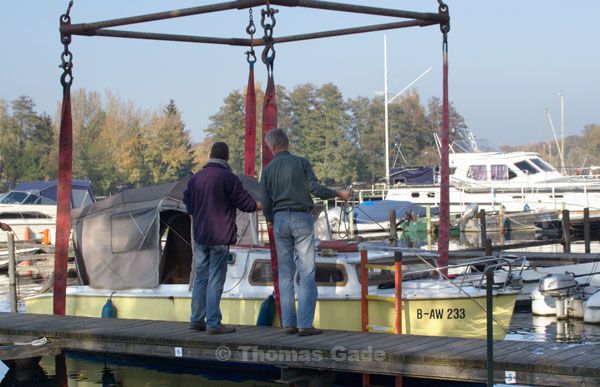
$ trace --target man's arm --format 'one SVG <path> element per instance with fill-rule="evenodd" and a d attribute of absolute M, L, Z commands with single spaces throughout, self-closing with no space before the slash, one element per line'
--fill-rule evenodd
<path fill-rule="evenodd" d="M 262 201 L 261 201 L 263 213 L 267 221 L 271 223 L 273 222 L 273 212 L 272 201 L 268 191 L 265 173 L 263 169 L 261 180 L 261 185 Z"/>
<path fill-rule="evenodd" d="M 325 186 L 320 184 L 313 171 L 311 165 L 307 160 L 303 158 L 304 169 L 309 185 L 309 190 L 311 194 L 321 199 L 326 199 L 333 198 L 338 196 L 338 192 Z"/>
<path fill-rule="evenodd" d="M 188 214 L 192 215 L 193 213 L 193 209 L 190 198 L 191 194 L 191 187 L 193 178 L 188 181 L 188 183 L 187 187 L 183 194 L 183 202 L 186 206 L 186 210 Z"/>
<path fill-rule="evenodd" d="M 245 189 L 239 178 L 233 174 L 232 182 L 233 180 L 232 195 L 231 199 L 234 206 L 241 211 L 246 212 L 253 212 L 257 210 L 258 203 Z"/>

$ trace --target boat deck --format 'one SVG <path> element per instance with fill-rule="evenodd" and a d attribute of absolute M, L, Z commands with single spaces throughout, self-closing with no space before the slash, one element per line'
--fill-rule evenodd
<path fill-rule="evenodd" d="M 234 334 L 208 336 L 205 332 L 190 331 L 186 322 L 116 319 L 45 315 L 0 313 L 0 341 L 9 342 L 45 337 L 64 350 L 97 352 L 173 358 L 178 357 L 194 360 L 221 361 L 234 363 L 267 364 L 288 369 L 355 372 L 477 382 L 486 382 L 486 340 L 426 336 L 396 335 L 339 331 L 325 331 L 322 335 L 303 337 L 287 335 L 279 328 L 247 326 L 240 326 Z M 506 341 L 494 341 L 494 381 L 503 382 L 510 378 L 520 384 L 549 385 L 598 385 L 600 381 L 600 347 L 596 345 L 571 345 L 554 343 Z"/>

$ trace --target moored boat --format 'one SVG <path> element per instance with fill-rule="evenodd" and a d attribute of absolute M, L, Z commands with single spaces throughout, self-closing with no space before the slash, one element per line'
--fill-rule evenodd
<path fill-rule="evenodd" d="M 192 251 L 190 245 L 190 219 L 181 200 L 187 180 L 175 183 L 126 191 L 84 208 L 74 220 L 74 248 L 81 285 L 67 287 L 66 314 L 99 317 L 103 307 L 111 297 L 119 318 L 133 318 L 188 321 L 190 312 Z M 421 260 L 427 253 L 420 251 L 413 255 L 421 273 L 417 277 L 406 268 L 402 285 L 402 324 L 404 333 L 413 334 L 470 337 L 484 337 L 486 332 L 485 289 L 481 287 L 481 276 L 475 281 L 455 281 L 431 278 L 437 268 Z M 258 245 L 252 224 L 256 224 L 254 214 L 238 217 L 238 245 L 231 247 L 226 281 L 221 304 L 224 323 L 255 325 L 262 305 L 273 292 L 270 255 L 267 247 Z M 361 330 L 361 313 L 360 252 L 323 248 L 318 253 L 316 273 L 319 293 L 314 323 L 324 329 Z M 369 269 L 369 307 L 370 323 L 375 326 L 394 326 L 394 305 L 389 299 L 394 295 L 393 274 L 389 269 Z M 494 337 L 503 338 L 511 318 L 518 291 L 508 287 L 494 290 Z M 26 299 L 25 304 L 28 313 L 52 313 L 52 294 L 42 294 Z M 369 251 L 369 261 L 381 263 L 393 260 L 390 251 Z M 240 177 L 251 194 L 258 195 L 258 183 L 254 178 Z"/>

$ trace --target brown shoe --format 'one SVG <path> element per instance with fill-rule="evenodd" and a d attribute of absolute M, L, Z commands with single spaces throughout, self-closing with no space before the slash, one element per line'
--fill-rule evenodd
<path fill-rule="evenodd" d="M 236 331 L 235 327 L 224 325 L 222 324 L 214 328 L 207 327 L 207 334 L 210 335 L 224 334 L 228 333 L 232 333 Z"/>
<path fill-rule="evenodd" d="M 296 334 L 298 332 L 298 328 L 292 326 L 290 327 L 284 327 L 285 333 L 288 334 Z"/>
<path fill-rule="evenodd" d="M 206 323 L 202 321 L 197 321 L 199 322 L 191 322 L 189 328 L 189 329 L 199 331 L 206 331 Z"/>
<path fill-rule="evenodd" d="M 298 335 L 301 336 L 306 336 L 322 334 L 324 332 L 320 329 L 316 329 L 318 328 L 310 327 L 312 328 L 300 328 L 298 331 Z"/>

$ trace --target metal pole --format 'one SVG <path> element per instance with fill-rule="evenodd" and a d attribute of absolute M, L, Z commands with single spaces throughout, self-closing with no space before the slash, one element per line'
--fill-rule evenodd
<path fill-rule="evenodd" d="M 493 292 L 494 272 L 487 267 L 485 272 L 486 276 L 486 336 L 487 362 L 487 387 L 493 387 Z M 492 256 L 492 240 L 486 237 L 485 244 L 486 256 Z"/>
<path fill-rule="evenodd" d="M 564 245 L 563 248 L 563 252 L 567 253 L 571 253 L 571 230 L 570 215 L 569 210 L 562 210 L 562 228 Z"/>
<path fill-rule="evenodd" d="M 388 115 L 389 117 L 388 108 L 388 91 L 387 68 L 387 42 L 386 35 L 384 35 L 384 113 L 385 147 L 385 174 L 386 182 L 389 186 L 390 181 L 389 176 L 389 132 Z"/>
<path fill-rule="evenodd" d="M 90 32 L 74 31 L 72 35 L 97 36 L 151 40 L 168 41 L 195 43 L 216 44 L 236 46 L 264 46 L 264 39 L 233 38 L 223 38 L 200 36 L 159 33 L 109 29 L 98 29 Z M 283 43 L 323 38 L 355 34 L 378 31 L 403 28 L 416 26 L 423 27 L 435 24 L 436 23 L 420 20 L 406 21 L 350 28 L 302 34 L 278 37 L 273 39 L 273 43 Z"/>
<path fill-rule="evenodd" d="M 481 243 L 484 247 L 487 239 L 487 231 L 486 218 L 486 214 L 485 209 L 481 209 L 480 212 L 480 219 L 481 239 Z"/>
<path fill-rule="evenodd" d="M 590 253 L 590 242 L 591 236 L 590 227 L 590 223 L 589 208 L 585 207 L 587 208 L 584 208 L 583 217 L 584 237 L 585 249 L 585 253 Z"/>
<path fill-rule="evenodd" d="M 487 332 L 486 338 L 487 356 L 487 387 L 493 387 L 493 368 L 494 370 L 493 359 L 493 287 L 493 271 L 489 270 L 486 273 L 486 288 Z"/>
<path fill-rule="evenodd" d="M 361 332 L 367 332 L 368 328 L 368 323 L 369 319 L 368 314 L 368 302 L 367 298 L 368 292 L 368 270 L 367 266 L 368 260 L 368 254 L 367 250 L 361 250 L 360 254 L 361 254 L 361 305 Z M 362 373 L 362 385 L 366 387 L 366 386 L 370 386 L 370 374 L 366 373 Z"/>
<path fill-rule="evenodd" d="M 564 152 L 564 95 L 561 91 L 561 93 L 559 93 L 560 97 L 561 115 L 561 153 L 563 157 L 561 159 L 561 163 L 562 173 L 566 175 L 566 170 Z"/>
<path fill-rule="evenodd" d="M 268 0 L 239 0 L 235 1 L 154 13 L 95 22 L 75 24 L 61 26 L 62 34 L 81 35 L 93 35 L 96 30 L 106 28 L 188 16 L 234 9 L 244 9 L 267 4 Z M 446 23 L 450 20 L 448 15 L 443 13 L 425 13 L 356 5 L 320 1 L 302 0 L 271 0 L 269 4 L 291 7 L 317 8 L 326 10 L 394 17 L 409 19 L 417 19 L 434 24 Z"/>
<path fill-rule="evenodd" d="M 396 214 L 394 209 L 390 209 L 389 216 L 389 237 L 392 248 L 397 246 L 398 236 L 397 227 Z"/>
<path fill-rule="evenodd" d="M 16 260 L 14 239 L 14 235 L 11 231 L 11 233 L 7 233 L 8 246 L 9 270 L 9 283 L 10 301 L 11 313 L 18 313 L 17 302 L 16 279 Z"/>

